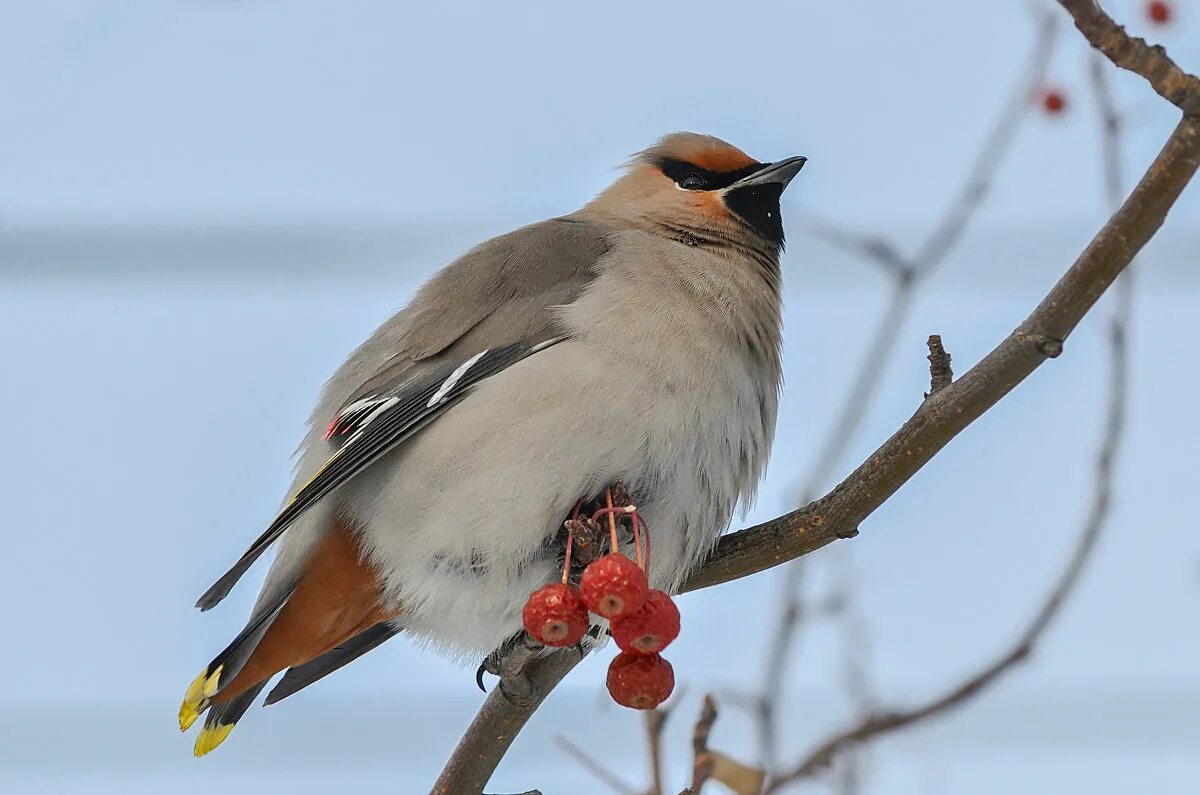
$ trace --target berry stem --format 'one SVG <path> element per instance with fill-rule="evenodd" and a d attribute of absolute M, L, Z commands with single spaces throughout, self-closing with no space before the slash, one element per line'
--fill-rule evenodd
<path fill-rule="evenodd" d="M 635 529 L 635 544 L 637 544 L 638 538 L 638 528 L 641 527 L 644 532 L 644 541 L 645 549 L 643 570 L 649 573 L 650 561 L 650 530 L 647 523 L 642 516 L 635 511 L 633 514 L 633 521 Z M 643 564 L 640 547 L 639 549 L 639 565 Z"/>
<path fill-rule="evenodd" d="M 646 565 L 642 550 L 641 541 L 640 525 L 642 520 L 640 516 L 637 512 L 636 506 L 630 506 L 631 510 L 631 521 L 633 533 L 635 549 L 636 561 L 639 567 L 646 572 Z"/>
<path fill-rule="evenodd" d="M 636 507 L 632 505 L 624 507 L 601 508 L 592 514 L 591 518 L 594 522 L 599 517 L 606 516 L 612 514 L 622 516 L 626 516 L 632 514 L 636 511 Z"/>
<path fill-rule="evenodd" d="M 568 537 L 566 541 L 565 552 L 562 575 L 562 584 L 569 585 L 569 575 L 574 533 L 568 530 Z"/>
<path fill-rule="evenodd" d="M 569 573 L 571 561 L 573 544 L 574 533 L 568 526 L 568 537 L 566 541 L 562 577 L 562 583 L 569 586 Z M 579 499 L 574 508 L 571 519 L 573 521 L 577 521 L 584 500 Z"/>
<path fill-rule="evenodd" d="M 618 553 L 619 549 L 617 528 L 612 496 L 611 488 L 606 488 L 605 497 L 610 531 L 611 549 L 613 553 Z"/>

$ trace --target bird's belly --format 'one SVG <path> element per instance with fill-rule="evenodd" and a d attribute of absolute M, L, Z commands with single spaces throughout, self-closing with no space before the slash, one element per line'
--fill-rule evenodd
<path fill-rule="evenodd" d="M 558 553 L 549 543 L 578 499 L 595 495 L 617 479 L 626 483 L 652 530 L 652 583 L 672 589 L 727 524 L 744 485 L 738 475 L 738 422 L 730 422 L 728 413 L 744 409 L 736 400 L 698 403 L 682 393 L 670 394 L 647 381 L 644 388 L 628 388 L 637 374 L 625 373 L 625 384 L 616 389 L 610 368 L 575 357 L 569 371 L 552 356 L 565 342 L 490 379 L 404 448 L 357 478 L 342 502 L 364 532 L 365 545 L 408 629 L 444 649 L 476 655 L 487 653 L 520 628 L 522 607 L 530 592 L 559 575 Z"/>

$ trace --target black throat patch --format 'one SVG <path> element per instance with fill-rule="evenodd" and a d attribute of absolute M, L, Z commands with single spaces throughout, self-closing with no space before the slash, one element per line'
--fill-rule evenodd
<path fill-rule="evenodd" d="M 780 200 L 784 187 L 781 183 L 765 183 L 737 188 L 727 192 L 724 197 L 726 207 L 766 240 L 782 249 L 785 242 L 784 232 L 781 219 Z"/>

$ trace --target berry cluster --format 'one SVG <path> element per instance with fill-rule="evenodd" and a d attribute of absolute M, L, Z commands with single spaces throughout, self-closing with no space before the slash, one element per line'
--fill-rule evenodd
<path fill-rule="evenodd" d="M 545 585 L 531 594 L 523 609 L 523 621 L 526 632 L 537 641 L 551 647 L 569 647 L 579 644 L 591 623 L 589 611 L 610 621 L 610 633 L 621 651 L 608 668 L 607 687 L 612 698 L 622 706 L 645 710 L 652 709 L 668 698 L 674 687 L 673 668 L 659 653 L 680 634 L 680 614 L 669 594 L 649 588 L 646 572 L 649 558 L 649 536 L 634 504 L 614 507 L 612 489 L 606 491 L 606 505 L 591 517 L 607 516 L 612 551 L 586 565 L 576 590 L 569 582 L 574 532 L 567 536 L 562 582 Z M 637 557 L 636 563 L 618 550 L 617 516 L 630 520 Z M 577 526 L 579 505 L 567 527 Z"/>

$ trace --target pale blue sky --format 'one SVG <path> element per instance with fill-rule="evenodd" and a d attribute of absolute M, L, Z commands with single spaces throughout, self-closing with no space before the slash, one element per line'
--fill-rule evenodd
<path fill-rule="evenodd" d="M 271 516 L 289 479 L 289 456 L 323 377 L 429 273 L 484 236 L 578 206 L 606 184 L 626 155 L 676 128 L 715 132 L 765 159 L 804 153 L 811 161 L 787 197 L 787 385 L 773 465 L 751 521 L 778 514 L 847 386 L 848 364 L 832 345 L 854 352 L 865 343 L 887 286 L 878 273 L 794 231 L 805 212 L 913 242 L 943 208 L 1025 61 L 1034 30 L 1025 3 L 763 3 L 738 12 L 725 3 L 433 5 L 128 0 L 9 4 L 0 27 L 0 70 L 8 75 L 0 140 L 0 340 L 7 364 L 0 404 L 12 453 L 0 461 L 7 568 L 0 595 L 11 651 L 0 656 L 0 780 L 24 792 L 329 792 L 356 785 L 420 793 L 480 701 L 469 672 L 398 640 L 285 705 L 251 712 L 224 747 L 199 763 L 173 725 L 181 689 L 239 627 L 253 588 L 202 616 L 191 603 Z M 1112 528 L 1080 589 L 1032 662 L 960 717 L 882 748 L 871 793 L 1180 792 L 1200 778 L 1199 543 L 1190 506 L 1194 469 L 1200 189 L 1191 188 L 1143 259 L 1133 343 L 1132 420 Z M 1097 317 L 1046 367 L 964 434 L 867 523 L 853 543 L 880 690 L 903 700 L 933 691 L 996 653 L 1025 620 L 1066 556 L 1083 513 L 1102 407 L 1104 349 Z M 886 437 L 914 408 L 925 386 L 924 337 L 941 332 L 962 371 L 1020 321 L 1103 220 L 1098 151 L 1081 43 L 1064 19 L 1052 73 L 1072 101 L 1064 119 L 1029 118 L 974 229 L 918 304 L 845 470 Z M 638 730 L 636 717 L 597 706 L 608 650 L 581 666 L 536 719 L 498 775 L 494 791 L 600 792 L 548 744 L 561 731 L 625 760 L 627 778 L 642 782 L 642 749 L 618 742 Z M 692 697 L 755 683 L 778 582 L 763 576 L 682 599 L 685 632 L 669 656 Z M 824 627 L 808 637 L 786 700 L 794 752 L 844 716 L 836 701 L 837 634 Z M 1175 119 L 1138 81 L 1116 76 L 1117 94 L 1133 125 L 1125 147 L 1130 174 L 1141 172 Z M 1162 37 L 1181 63 L 1200 69 L 1200 20 L 1186 18 Z M 723 746 L 752 755 L 747 722 L 730 708 L 717 729 Z M 684 732 L 672 741 L 675 768 L 688 764 Z M 1138 2 L 1110 4 L 1135 30 Z"/>

